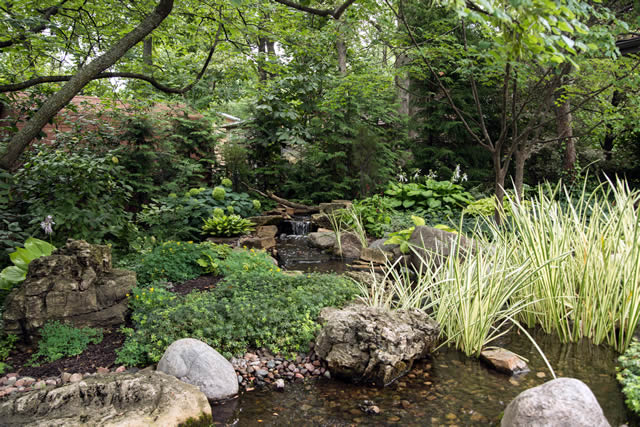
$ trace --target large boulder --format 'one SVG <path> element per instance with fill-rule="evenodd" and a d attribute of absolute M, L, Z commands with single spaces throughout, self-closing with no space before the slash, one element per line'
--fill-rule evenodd
<path fill-rule="evenodd" d="M 173 377 L 149 370 L 136 373 L 98 375 L 54 389 L 46 389 L 19 394 L 14 393 L 0 402 L 0 425 L 5 426 L 128 426 L 176 426 L 190 419 L 211 418 L 211 407 L 205 395 L 194 386 L 180 381 Z"/>
<path fill-rule="evenodd" d="M 328 249 L 333 248 L 336 243 L 336 237 L 335 232 L 331 231 L 326 231 L 322 232 L 313 232 L 308 234 L 309 242 L 310 245 L 321 249 Z"/>
<path fill-rule="evenodd" d="M 357 382 L 373 383 L 380 386 L 388 385 L 411 369 L 414 360 L 425 357 L 435 344 L 439 333 L 439 326 L 422 310 L 405 310 L 389 311 L 379 308 L 360 305 L 353 305 L 343 309 L 325 308 L 320 315 L 320 320 L 324 325 L 316 340 L 314 349 L 319 357 L 327 361 L 331 374 Z"/>
<path fill-rule="evenodd" d="M 460 244 L 460 255 L 465 255 L 468 251 L 472 249 L 473 241 L 465 236 L 431 227 L 425 226 L 416 226 L 410 237 L 409 242 L 411 249 L 411 262 L 415 269 L 420 268 L 423 259 L 430 257 L 434 257 L 436 264 L 440 264 L 444 258 L 448 257 L 455 251 L 457 242 Z"/>
<path fill-rule="evenodd" d="M 215 350 L 205 343 L 195 339 L 188 338 L 175 341 L 168 347 L 158 364 L 157 370 L 176 377 L 182 381 L 196 386 L 211 400 L 221 400 L 229 398 L 238 393 L 238 382 L 233 365 Z"/>
<path fill-rule="evenodd" d="M 81 240 L 69 240 L 65 246 L 55 251 L 51 255 L 35 259 L 30 263 L 26 280 L 7 297 L 3 316 L 6 333 L 21 334 L 30 339 L 46 321 L 55 320 L 69 323 L 77 327 L 102 327 L 124 323 L 127 306 L 127 295 L 136 284 L 136 277 L 133 271 L 112 269 L 110 248 L 107 246 L 93 245 Z"/>
<path fill-rule="evenodd" d="M 345 258 L 356 259 L 360 258 L 361 250 L 364 248 L 358 237 L 355 233 L 349 232 L 340 233 L 340 243 L 338 246 L 337 240 L 333 248 L 333 253 L 336 255 L 341 256 Z"/>
<path fill-rule="evenodd" d="M 605 417 L 599 404 L 589 387 L 579 380 L 571 378 L 559 378 L 536 387 L 526 390 L 518 395 L 506 408 L 501 423 L 501 427 L 509 427 L 564 426 L 587 427 L 606 427 L 610 425 Z"/>

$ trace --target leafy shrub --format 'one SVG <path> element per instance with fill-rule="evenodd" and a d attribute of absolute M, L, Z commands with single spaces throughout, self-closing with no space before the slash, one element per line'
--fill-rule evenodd
<path fill-rule="evenodd" d="M 132 263 L 131 267 L 136 271 L 138 284 L 146 284 L 162 280 L 173 282 L 182 282 L 199 276 L 207 272 L 207 269 L 202 266 L 198 259 L 205 259 L 208 255 L 214 257 L 220 245 L 216 245 L 208 242 L 199 244 L 191 242 L 169 241 L 155 247 L 150 252 L 141 255 L 140 260 L 136 263 Z"/>
<path fill-rule="evenodd" d="M 138 216 L 139 222 L 147 227 L 150 234 L 161 240 L 193 240 L 200 236 L 202 223 L 205 219 L 210 217 L 216 208 L 227 210 L 230 205 L 234 213 L 244 217 L 260 213 L 253 201 L 248 194 L 227 191 L 220 187 L 215 187 L 225 192 L 222 200 L 216 199 L 213 194 L 215 190 L 203 187 L 189 190 L 182 196 L 171 193 L 166 197 L 154 199 L 153 203 L 144 206 L 142 211 Z"/>
<path fill-rule="evenodd" d="M 82 239 L 93 242 L 111 241 L 117 244 L 123 244 L 127 242 L 130 229 L 131 214 L 124 209 L 131 196 L 131 188 L 123 178 L 126 172 L 118 162 L 116 156 L 109 151 L 98 155 L 86 148 L 75 146 L 67 147 L 63 146 L 55 147 L 40 145 L 17 172 L 15 176 L 14 184 L 34 232 L 44 217 L 51 215 L 56 219 L 56 232 L 53 237 L 56 244 L 62 243 L 68 238 Z"/>
<path fill-rule="evenodd" d="M 202 226 L 202 230 L 214 236 L 237 236 L 246 234 L 254 230 L 254 224 L 250 221 L 234 214 L 227 215 L 219 214 L 219 213 L 203 221 L 204 225 Z"/>
<path fill-rule="evenodd" d="M 200 339 L 218 350 L 226 357 L 243 353 L 249 348 L 266 348 L 275 353 L 286 353 L 305 350 L 319 327 L 315 320 L 322 307 L 339 305 L 355 296 L 357 289 L 352 281 L 328 275 L 290 276 L 272 272 L 252 271 L 232 275 L 221 282 L 211 292 L 194 292 L 185 296 L 165 294 L 158 296 L 155 291 L 141 296 L 133 304 L 135 329 L 124 329 L 128 339 L 118 353 L 118 363 L 129 365 L 140 365 L 158 361 L 169 344 L 175 340 L 187 337 Z"/>
<path fill-rule="evenodd" d="M 15 205 L 15 195 L 13 194 L 14 178 L 9 172 L 0 171 L 0 249 L 0 269 L 10 263 L 9 254 L 15 248 L 20 246 L 30 235 L 23 229 L 22 221 L 26 224 L 29 221 L 22 219 L 24 215 Z"/>
<path fill-rule="evenodd" d="M 391 209 L 392 199 L 375 195 L 359 201 L 354 201 L 352 205 L 352 209 L 358 216 L 367 233 L 372 236 L 381 237 L 384 235 L 385 225 L 390 224 L 392 208 Z M 352 225 L 349 215 L 343 218 L 347 226 Z"/>
<path fill-rule="evenodd" d="M 416 226 L 424 226 L 426 221 L 422 218 L 415 216 L 411 216 L 412 221 L 415 225 L 413 226 L 390 234 L 390 238 L 384 242 L 385 244 L 392 245 L 399 245 L 399 248 L 402 253 L 409 253 L 409 240 Z"/>
<path fill-rule="evenodd" d="M 617 378 L 622 386 L 622 391 L 626 397 L 625 401 L 630 409 L 636 413 L 640 413 L 640 342 L 634 338 L 627 350 L 618 359 L 620 365 L 618 369 Z"/>
<path fill-rule="evenodd" d="M 4 292 L 8 292 L 15 286 L 25 280 L 29 265 L 31 261 L 42 256 L 49 256 L 56 248 L 47 242 L 31 237 L 25 241 L 23 248 L 18 248 L 13 252 L 9 256 L 14 265 L 7 267 L 0 272 L 0 291 Z"/>
<path fill-rule="evenodd" d="M 472 195 L 466 191 L 461 185 L 448 181 L 438 181 L 428 178 L 424 184 L 416 182 L 406 183 L 390 183 L 384 193 L 392 199 L 391 204 L 391 208 L 410 209 L 421 208 L 427 210 L 441 210 L 446 212 L 450 212 L 463 208 L 473 200 Z"/>
<path fill-rule="evenodd" d="M 83 328 L 77 328 L 55 321 L 50 321 L 45 324 L 40 331 L 41 335 L 41 339 L 38 343 L 38 351 L 34 354 L 30 360 L 30 364 L 37 365 L 40 358 L 47 362 L 52 362 L 61 358 L 78 355 L 82 353 L 90 343 L 98 344 L 103 340 L 102 330 L 87 327 Z"/>

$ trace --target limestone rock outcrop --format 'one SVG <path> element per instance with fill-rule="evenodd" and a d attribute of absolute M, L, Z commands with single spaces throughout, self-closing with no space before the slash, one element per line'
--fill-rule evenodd
<path fill-rule="evenodd" d="M 387 385 L 410 370 L 414 361 L 425 357 L 435 345 L 439 332 L 439 326 L 422 310 L 403 310 L 389 311 L 379 308 L 360 305 L 353 305 L 343 309 L 327 308 L 323 309 L 320 315 L 320 320 L 324 325 L 316 340 L 314 349 L 318 356 L 327 361 L 331 374 L 357 382 L 372 383 L 381 386 Z"/>
<path fill-rule="evenodd" d="M 65 426 L 123 426 L 131 427 L 156 425 L 161 426 L 176 426 L 190 419 L 211 418 L 211 407 L 205 395 L 194 386 L 180 381 L 174 377 L 158 372 L 144 370 L 135 374 L 128 373 L 99 375 L 54 389 L 46 389 L 11 395 L 0 402 L 0 423 L 4 426 L 31 426 L 38 427 Z"/>
<path fill-rule="evenodd" d="M 93 245 L 81 240 L 69 240 L 65 246 L 56 250 L 50 255 L 33 260 L 30 264 L 26 279 L 7 297 L 3 314 L 4 326 L 7 333 L 20 334 L 28 338 L 36 334 L 38 329 L 47 321 L 56 320 L 69 323 L 76 327 L 102 327 L 124 323 L 127 307 L 127 295 L 136 284 L 135 272 L 112 268 L 110 247 L 100 245 Z"/>

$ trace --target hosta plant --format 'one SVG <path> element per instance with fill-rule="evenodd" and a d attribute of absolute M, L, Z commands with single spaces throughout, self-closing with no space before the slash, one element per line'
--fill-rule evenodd
<path fill-rule="evenodd" d="M 31 237 L 26 240 L 23 248 L 18 248 L 8 256 L 14 265 L 7 267 L 0 272 L 0 290 L 8 291 L 19 283 L 25 280 L 29 265 L 31 261 L 42 256 L 49 256 L 56 248 L 45 241 Z"/>
<path fill-rule="evenodd" d="M 250 221 L 241 217 L 241 216 L 234 214 L 226 215 L 218 213 L 205 220 L 202 229 L 204 232 L 217 237 L 227 237 L 243 235 L 248 233 L 254 230 L 254 224 Z"/>

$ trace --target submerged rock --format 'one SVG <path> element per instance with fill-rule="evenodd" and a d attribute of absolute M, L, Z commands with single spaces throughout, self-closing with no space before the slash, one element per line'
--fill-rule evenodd
<path fill-rule="evenodd" d="M 326 308 L 320 313 L 320 320 L 324 325 L 315 342 L 315 351 L 319 357 L 327 361 L 331 374 L 357 382 L 373 383 L 381 386 L 387 385 L 411 369 L 414 360 L 425 357 L 434 346 L 439 333 L 439 326 L 427 314 L 420 310 L 399 310 L 390 312 L 379 308 L 359 305 L 353 305 L 344 309 Z"/>
<path fill-rule="evenodd" d="M 87 425 L 102 426 L 176 426 L 190 419 L 211 418 L 211 407 L 204 394 L 194 386 L 180 381 L 173 377 L 153 371 L 142 371 L 135 374 L 120 374 L 98 375 L 78 382 L 53 389 L 33 391 L 22 394 L 14 394 L 0 402 L 0 423 L 4 426 L 83 426 Z"/>
<path fill-rule="evenodd" d="M 520 358 L 517 354 L 503 348 L 496 347 L 495 348 L 483 350 L 480 355 L 481 360 L 495 369 L 509 375 L 515 375 L 529 372 L 529 369 L 525 361 Z"/>
<path fill-rule="evenodd" d="M 171 375 L 185 382 L 196 386 L 211 400 L 221 400 L 229 398 L 238 393 L 238 381 L 234 368 L 230 362 L 204 342 L 190 338 L 176 340 L 167 348 L 157 367 L 158 371 Z"/>
<path fill-rule="evenodd" d="M 591 427 L 606 427 L 610 426 L 598 402 L 588 386 L 579 380 L 571 378 L 559 378 L 536 387 L 526 390 L 518 395 L 506 408 L 501 423 L 501 427 L 511 427 L 560 426 Z"/>
<path fill-rule="evenodd" d="M 127 295 L 136 284 L 136 277 L 133 271 L 112 269 L 110 247 L 101 245 L 93 245 L 81 240 L 69 239 L 65 246 L 55 251 L 51 255 L 35 259 L 30 263 L 26 280 L 7 297 L 3 314 L 5 333 L 21 334 L 30 339 L 46 321 L 55 320 L 69 323 L 76 327 L 104 327 L 123 323 L 127 309 Z"/>

